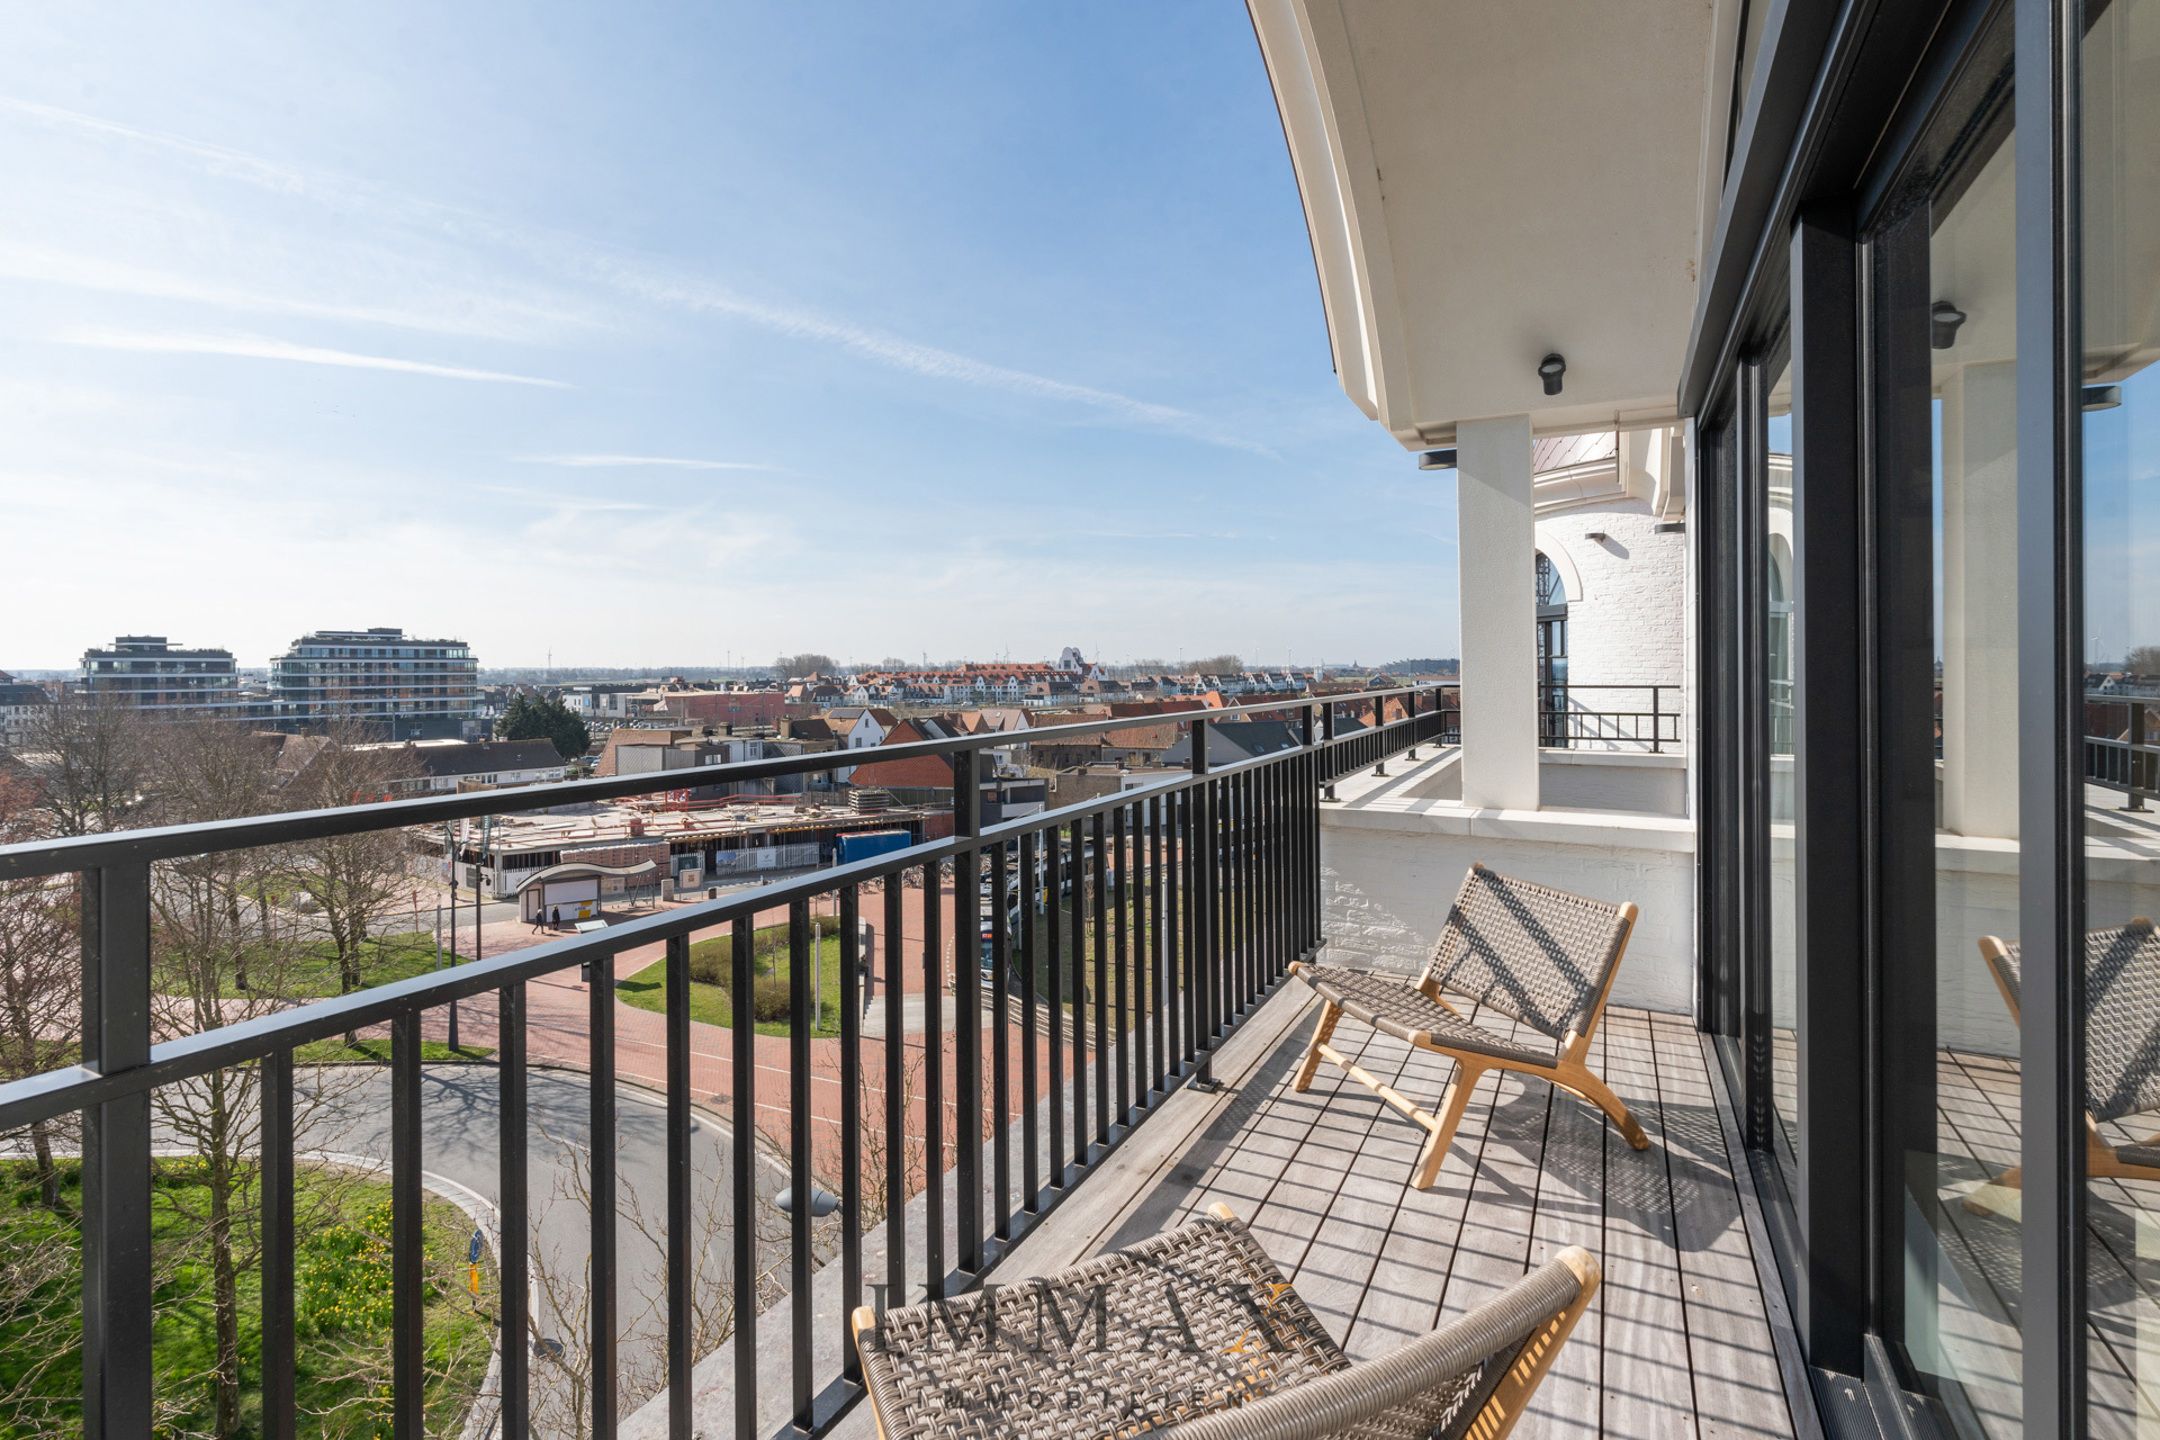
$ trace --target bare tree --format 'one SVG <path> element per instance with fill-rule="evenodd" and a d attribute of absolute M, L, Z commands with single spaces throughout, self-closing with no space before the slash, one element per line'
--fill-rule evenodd
<path fill-rule="evenodd" d="M 818 652 L 803 652 L 796 654 L 784 654 L 777 657 L 773 665 L 780 677 L 786 679 L 818 675 L 831 676 L 839 668 L 831 656 Z"/>
<path fill-rule="evenodd" d="M 371 926 L 409 882 L 409 849 L 404 831 L 392 830 L 322 837 L 288 846 L 285 862 L 292 882 L 314 902 L 335 954 L 341 994 L 353 992 L 367 983 L 362 964 Z M 403 751 L 366 747 L 362 731 L 341 725 L 326 733 L 303 767 L 286 781 L 282 808 L 303 809 L 337 806 L 384 798 L 411 766 Z"/>
<path fill-rule="evenodd" d="M 273 857 L 252 850 L 165 861 L 152 868 L 152 1022 L 160 1037 L 193 1034 L 267 1014 L 278 1008 L 299 949 L 274 933 L 274 911 L 252 900 Z M 153 1089 L 152 1102 L 161 1130 L 201 1165 L 200 1204 L 191 1188 L 173 1188 L 170 1204 L 195 1229 L 185 1248 L 200 1258 L 214 1338 L 214 1360 L 206 1378 L 212 1389 L 216 1434 L 229 1434 L 241 1423 L 241 1278 L 258 1266 L 260 1249 L 258 1191 L 260 1140 L 258 1070 L 243 1064 Z M 230 725 L 201 720 L 157 726 L 155 819 L 163 822 L 224 820 L 263 812 L 277 803 L 276 744 Z M 325 1085 L 315 1085 L 297 1103 L 295 1125 L 306 1128 L 308 1112 L 328 1097 Z"/>
<path fill-rule="evenodd" d="M 2133 678 L 2160 676 L 2160 645 L 2145 644 L 2132 647 L 2124 658 L 2124 670 Z"/>
<path fill-rule="evenodd" d="M 19 1079 L 67 1064 L 78 1052 L 73 1036 L 80 1017 L 81 975 L 78 940 L 79 888 L 74 876 L 0 880 L 0 1078 Z M 47 838 L 52 821 L 36 781 L 27 775 L 0 773 L 0 846 Z M 42 1203 L 50 1210 L 60 1210 L 60 1178 L 52 1156 L 57 1122 L 43 1119 L 29 1126 Z"/>
<path fill-rule="evenodd" d="M 584 1440 L 592 1434 L 592 1278 L 589 1254 L 547 1242 L 537 1216 L 529 1239 L 533 1307 L 527 1321 L 532 1348 L 543 1360 L 530 1389 L 533 1433 Z M 733 1336 L 738 1280 L 731 1271 L 734 1218 L 724 1208 L 727 1186 L 700 1183 L 692 1188 L 690 1251 L 693 1258 L 693 1284 L 690 1298 L 692 1355 L 697 1360 L 716 1351 Z M 565 1161 L 552 1191 L 554 1203 L 569 1207 L 577 1232 L 587 1232 L 594 1206 L 589 1151 L 581 1141 L 542 1128 L 543 1137 L 562 1151 Z M 784 1216 L 754 1213 L 755 1303 L 760 1311 L 783 1296 L 788 1233 Z M 666 1382 L 664 1345 L 644 1344 L 625 1347 L 618 1353 L 618 1393 L 627 1408 L 660 1391 Z M 618 1335 L 666 1336 L 667 1296 L 663 1287 L 637 1295 L 619 1288 Z M 634 1188 L 624 1188 L 617 1196 L 617 1218 L 638 1241 L 664 1254 L 668 1235 L 665 1221 Z M 513 1322 L 505 1316 L 505 1334 Z"/>
<path fill-rule="evenodd" d="M 138 712 L 108 697 L 78 691 L 69 693 L 41 711 L 21 749 L 22 758 L 37 778 L 54 835 L 74 836 L 121 828 L 142 798 L 148 762 L 147 727 Z"/>

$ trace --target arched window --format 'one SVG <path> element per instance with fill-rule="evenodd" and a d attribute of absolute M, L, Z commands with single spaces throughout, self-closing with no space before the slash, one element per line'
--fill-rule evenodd
<path fill-rule="evenodd" d="M 1535 553 L 1537 665 L 1541 744 L 1558 746 L 1567 744 L 1566 710 L 1568 595 L 1558 570 L 1543 552 Z"/>

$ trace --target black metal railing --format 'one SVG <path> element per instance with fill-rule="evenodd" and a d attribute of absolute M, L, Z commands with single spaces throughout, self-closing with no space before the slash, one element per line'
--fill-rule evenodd
<path fill-rule="evenodd" d="M 2082 739 L 2082 776 L 2087 783 L 2127 795 L 2126 810 L 2142 811 L 2148 798 L 2160 798 L 2160 745 L 2148 740 L 2148 713 L 2160 704 L 2160 698 L 2133 698 L 2088 694 L 2085 698 L 2088 733 Z M 2120 716 L 2123 722 L 2119 734 L 2093 734 L 2090 729 L 2103 716 Z"/>
<path fill-rule="evenodd" d="M 495 1434 L 528 1435 L 534 1363 L 522 1329 L 532 1296 L 528 1259 L 528 985 L 588 968 L 586 1152 L 590 1158 L 589 1435 L 614 1436 L 620 1417 L 615 960 L 656 941 L 666 948 L 665 1404 L 672 1437 L 693 1434 L 690 945 L 700 931 L 729 936 L 734 1434 L 759 1435 L 759 1395 L 784 1386 L 795 1426 L 825 1430 L 861 1393 L 853 1347 L 807 1299 L 833 1248 L 815 1236 L 812 1197 L 824 1180 L 838 1185 L 839 1325 L 864 1297 L 865 1187 L 883 1195 L 886 1297 L 941 1295 L 976 1284 L 1180 1085 L 1205 1077 L 1210 1055 L 1296 960 L 1322 943 L 1318 797 L 1337 777 L 1442 738 L 1455 723 L 1436 686 L 1179 713 L 1194 737 L 1190 771 L 1102 798 L 994 826 L 981 826 L 975 752 L 1013 738 L 994 734 L 881 747 L 878 759 L 948 756 L 956 779 L 953 836 L 477 961 L 168 1038 L 154 1036 L 152 888 L 161 866 L 261 847 L 651 794 L 682 784 L 676 771 L 120 832 L 0 848 L 0 881 L 80 875 L 83 998 L 80 1063 L 0 1084 L 0 1134 L 79 1113 L 83 1118 L 82 1404 L 87 1436 L 140 1436 L 153 1430 L 152 1090 L 235 1067 L 258 1066 L 262 1434 L 295 1436 L 295 1050 L 351 1031 L 389 1026 L 391 1429 L 416 1440 L 424 1426 L 422 1017 L 457 1000 L 497 997 L 498 1312 L 503 1316 Z M 842 953 L 838 1115 L 821 1121 L 813 1105 L 811 903 L 835 896 L 844 946 L 854 950 L 866 892 L 881 897 L 887 1036 L 903 1034 L 902 965 L 923 966 L 923 1103 L 907 1103 L 902 1044 L 885 1044 L 883 1174 L 870 1173 L 863 1148 L 863 955 Z M 789 1036 L 784 1164 L 794 1193 L 785 1242 L 791 1317 L 786 1375 L 758 1372 L 760 1311 L 752 1178 L 758 1164 L 755 917 L 778 906 L 787 914 Z M 1212 766 L 1206 737 L 1216 722 L 1284 710 L 1302 717 L 1299 745 L 1234 764 Z M 757 779 L 861 764 L 862 753 L 840 751 L 709 767 L 699 783 Z M 1030 743 L 1100 733 L 1134 723 L 1122 717 L 1029 731 Z M 921 877 L 921 932 L 903 934 L 904 879 Z M 947 1072 L 944 926 L 952 937 L 950 1081 Z M 1363 707 L 1380 723 L 1338 735 L 1336 718 Z M 907 1168 L 916 1125 L 927 1183 L 915 1189 Z M 918 1201 L 926 1211 L 916 1254 L 905 1212 Z"/>
<path fill-rule="evenodd" d="M 1544 748 L 1642 749 L 1658 754 L 1683 742 L 1683 719 L 1677 686 L 1658 684 L 1619 685 L 1541 682 L 1538 688 L 1539 744 Z"/>

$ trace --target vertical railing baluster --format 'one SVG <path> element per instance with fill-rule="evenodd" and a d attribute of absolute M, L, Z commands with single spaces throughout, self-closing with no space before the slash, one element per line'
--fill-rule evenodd
<path fill-rule="evenodd" d="M 1216 1012 L 1216 978 L 1213 964 L 1217 927 L 1215 871 L 1219 853 L 1213 817 L 1216 808 L 1213 782 L 1205 778 L 1210 774 L 1209 721 L 1198 718 L 1191 723 L 1191 767 L 1194 777 L 1201 777 L 1188 793 L 1192 813 L 1186 839 L 1192 857 L 1189 908 L 1192 913 L 1190 971 L 1193 977 L 1194 1014 L 1193 1043 L 1197 1069 L 1194 1087 L 1209 1091 L 1215 1087 L 1209 1062 Z"/>
<path fill-rule="evenodd" d="M 1030 1216 L 1040 1209 L 1037 1015 L 1036 992 L 1039 969 L 1037 906 L 1042 884 L 1038 871 L 1038 833 L 1032 830 L 1022 833 L 1019 849 L 1021 1025 L 1022 1207 Z"/>
<path fill-rule="evenodd" d="M 906 1266 L 907 1142 L 904 1007 L 904 872 L 895 870 L 883 877 L 884 928 L 885 1031 L 884 1035 L 887 1301 L 892 1306 L 906 1305 L 909 1291 Z"/>
<path fill-rule="evenodd" d="M 616 1043 L 613 993 L 616 956 L 607 953 L 592 960 L 588 1003 L 590 1127 L 591 1255 L 590 1319 L 592 1348 L 590 1370 L 593 1440 L 611 1440 L 615 1433 L 619 1389 L 618 1322 L 616 1099 Z"/>
<path fill-rule="evenodd" d="M 392 1426 L 397 1440 L 421 1440 L 425 1433 L 425 1315 L 423 1251 L 424 1225 L 422 1178 L 420 1015 L 416 1010 L 400 1013 L 392 1022 L 391 1133 Z"/>
<path fill-rule="evenodd" d="M 1114 918 L 1115 1000 L 1119 1046 L 1116 1079 L 1116 1114 L 1118 1123 L 1129 1128 L 1133 1122 L 1132 1103 L 1134 1065 L 1144 1062 L 1144 1027 L 1138 1024 L 1133 1004 L 1134 987 L 1131 982 L 1130 913 L 1135 893 L 1128 850 L 1129 807 L 1121 807 L 1115 812 L 1113 835 L 1114 848 L 1110 870 L 1116 890 Z"/>
<path fill-rule="evenodd" d="M 528 1337 L 530 1220 L 528 1185 L 528 1124 L 525 984 L 521 982 L 504 987 L 498 995 L 497 1047 L 498 1055 L 498 1294 L 501 1316 L 500 1430 L 506 1440 L 527 1440 L 530 1409 L 530 1346 Z"/>
<path fill-rule="evenodd" d="M 1321 708 L 1323 751 L 1320 765 L 1321 777 L 1325 786 L 1324 800 L 1332 801 L 1336 799 L 1335 780 L 1340 757 L 1334 744 L 1336 737 L 1336 722 L 1335 707 L 1333 703 L 1325 703 Z"/>
<path fill-rule="evenodd" d="M 1264 986 L 1268 952 L 1264 930 L 1265 913 L 1265 814 L 1261 801 L 1268 772 L 1257 769 L 1246 772 L 1243 778 L 1243 811 L 1241 823 L 1245 836 L 1242 854 L 1245 874 L 1247 929 L 1246 985 L 1240 1010 L 1250 1009 Z"/>
<path fill-rule="evenodd" d="M 815 1216 L 811 1027 L 813 1023 L 810 906 L 807 897 L 789 901 L 787 919 L 789 1017 L 789 1210 L 792 1415 L 797 1429 L 806 1432 L 814 1428 L 814 1334 L 812 1227 Z"/>
<path fill-rule="evenodd" d="M 955 1155 L 958 1268 L 972 1276 L 982 1270 L 982 1014 L 981 997 L 980 850 L 971 846 L 958 851 L 954 860 L 954 925 Z M 963 751 L 953 755 L 955 832 L 970 840 L 980 833 L 981 800 L 975 751 Z"/>
<path fill-rule="evenodd" d="M 842 1271 L 842 1301 L 840 1311 L 843 1327 L 863 1300 L 862 1249 L 861 1051 L 862 1039 L 861 970 L 866 957 L 861 950 L 858 888 L 851 883 L 840 890 L 838 956 L 840 971 L 840 1196 Z M 843 1377 L 852 1382 L 860 1382 L 859 1354 L 851 1339 L 844 1332 L 841 1339 Z"/>
<path fill-rule="evenodd" d="M 693 1352 L 691 1220 L 692 1176 L 690 1088 L 690 940 L 685 934 L 666 940 L 665 1040 L 667 1169 L 666 1174 L 666 1260 L 668 1428 L 670 1440 L 690 1440 L 693 1430 L 691 1413 Z"/>
<path fill-rule="evenodd" d="M 1107 816 L 1098 810 L 1091 819 L 1089 839 L 1093 854 L 1087 871 L 1092 885 L 1091 910 L 1093 970 L 1091 993 L 1095 1069 L 1094 1088 L 1094 1112 L 1096 1140 L 1107 1148 L 1110 1137 L 1110 1020 L 1108 871 Z"/>
<path fill-rule="evenodd" d="M 734 1287 L 733 1360 L 736 1440 L 758 1440 L 757 1386 L 744 1378 L 757 1375 L 758 1255 L 754 1183 L 757 1163 L 757 1135 L 753 917 L 745 915 L 733 920 L 730 932 L 730 1091 L 733 1114 L 730 1167 L 731 1281 Z"/>
<path fill-rule="evenodd" d="M 1294 938 L 1295 855 L 1292 847 L 1291 816 L 1300 759 L 1291 755 L 1276 769 L 1273 802 L 1273 843 L 1276 856 L 1274 898 L 1277 911 L 1275 980 L 1283 979 L 1290 961 L 1296 957 Z"/>
<path fill-rule="evenodd" d="M 152 1174 L 150 1096 L 139 1091 L 93 1106 L 84 1113 L 82 1200 L 83 1387 L 85 1434 L 91 1437 L 148 1435 L 152 1425 L 152 1229 L 150 1207 Z M 85 872 L 82 878 L 83 1064 L 103 1074 L 113 1074 L 148 1063 L 151 1046 L 150 874 L 148 864 L 129 864 Z"/>
<path fill-rule="evenodd" d="M 924 1080 L 926 1209 L 925 1250 L 927 1294 L 932 1300 L 945 1298 L 944 1122 L 944 1070 L 941 866 L 934 860 L 923 864 L 923 943 L 925 1076 Z"/>
<path fill-rule="evenodd" d="M 1065 1085 L 1066 1017 L 1064 1012 L 1065 970 L 1063 944 L 1065 929 L 1062 899 L 1063 867 L 1062 847 L 1059 830 L 1055 826 L 1042 832 L 1044 874 L 1042 904 L 1047 933 L 1045 974 L 1049 982 L 1046 998 L 1048 1025 L 1049 1131 L 1048 1184 L 1061 1188 L 1065 1185 Z"/>
<path fill-rule="evenodd" d="M 1194 786 L 1176 793 L 1174 813 L 1178 820 L 1173 835 L 1177 849 L 1173 871 L 1177 885 L 1177 956 L 1173 956 L 1180 991 L 1177 1000 L 1177 1022 L 1182 1033 L 1182 1054 L 1176 1057 L 1179 1075 L 1190 1074 L 1201 1058 L 1201 966 L 1199 962 L 1199 910 L 1201 906 L 1201 871 L 1199 867 L 1199 819 L 1201 815 L 1201 790 Z"/>
<path fill-rule="evenodd" d="M 1226 1029 L 1233 1002 L 1231 970 L 1234 917 L 1234 858 L 1231 853 L 1231 781 L 1217 779 L 1210 784 L 1211 853 L 1214 862 L 1210 868 L 1211 898 L 1210 936 L 1211 944 L 1210 994 L 1212 999 L 1210 1045 L 1218 1045 Z"/>
<path fill-rule="evenodd" d="M 1001 841 L 990 853 L 993 877 L 991 928 L 992 974 L 991 978 L 993 1177 L 993 1234 L 998 1241 L 1011 1239 L 1011 1158 L 1010 1045 L 1009 1020 L 1011 845 Z"/>
<path fill-rule="evenodd" d="M 260 1068 L 260 1210 L 262 1221 L 260 1280 L 262 1433 L 265 1440 L 296 1440 L 295 1335 L 293 1054 L 283 1049 L 265 1058 Z"/>
<path fill-rule="evenodd" d="M 1234 989 L 1230 1011 L 1233 1018 L 1242 1016 L 1255 995 L 1259 948 L 1255 924 L 1257 891 L 1254 868 L 1254 842 L 1257 836 L 1252 807 L 1254 771 L 1249 767 L 1240 771 L 1231 783 L 1235 803 L 1228 820 L 1236 881 L 1237 949 L 1234 959 Z"/>
<path fill-rule="evenodd" d="M 1087 978 L 1087 912 L 1085 890 L 1088 875 L 1081 822 L 1074 820 L 1065 829 L 1069 851 L 1071 901 L 1069 911 L 1071 940 L 1069 986 L 1072 1034 L 1071 1139 L 1072 1160 L 1076 1170 L 1084 1170 L 1091 1158 L 1087 1116 L 1089 1090 L 1086 1022 L 1089 1000 Z"/>
<path fill-rule="evenodd" d="M 1149 829 L 1149 963 L 1151 968 L 1153 1065 L 1151 1096 L 1161 1094 L 1167 1087 L 1172 1012 L 1169 967 L 1172 922 L 1167 902 L 1169 877 L 1166 864 L 1167 797 L 1158 796 L 1148 801 Z"/>

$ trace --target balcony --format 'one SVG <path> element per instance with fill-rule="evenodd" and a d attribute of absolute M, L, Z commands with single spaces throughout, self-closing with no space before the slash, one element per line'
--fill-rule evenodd
<path fill-rule="evenodd" d="M 151 1240 L 155 1156 L 172 1152 L 171 1097 L 214 1076 L 240 1077 L 259 1121 L 239 1155 L 260 1250 L 260 1351 L 243 1355 L 244 1407 L 274 1436 L 319 1424 L 295 1399 L 307 1287 L 294 1201 L 321 1152 L 306 1045 L 351 1033 L 387 1036 L 389 1063 L 350 1104 L 349 1149 L 388 1189 L 386 1419 L 395 1434 L 759 1435 L 871 1431 L 842 1322 L 851 1308 L 1033 1274 L 1162 1228 L 1215 1198 L 1242 1213 L 1352 1355 L 1368 1354 L 1468 1307 L 1562 1246 L 1584 1244 L 1603 1259 L 1607 1284 L 1521 1435 L 1815 1434 L 1812 1408 L 1772 1335 L 1787 1324 L 1721 1084 L 1688 1017 L 1692 916 L 1688 823 L 1651 805 L 1640 811 L 1475 809 L 1443 793 L 1461 763 L 1440 691 L 1430 688 L 1191 712 L 1192 769 L 1087 803 L 983 827 L 970 778 L 997 734 L 884 748 L 951 761 L 958 795 L 952 835 L 695 903 L 661 905 L 563 939 L 528 939 L 470 962 L 336 997 L 223 1013 L 227 1023 L 193 1031 L 159 1003 L 160 950 L 173 942 L 162 886 L 223 873 L 197 859 L 385 830 L 423 836 L 484 816 L 661 795 L 675 777 L 642 775 L 0 848 L 0 882 L 82 886 L 86 928 L 83 1063 L 0 1085 L 0 1136 L 83 1113 L 82 1408 L 91 1434 L 142 1434 L 156 1423 L 165 1298 Z M 1354 1085 L 1289 1090 L 1307 997 L 1286 966 L 1328 945 L 1331 960 L 1405 967 L 1419 962 L 1469 857 L 1599 895 L 1618 888 L 1646 912 L 1598 1039 L 1601 1064 L 1653 1139 L 1634 1153 L 1586 1106 L 1519 1077 L 1482 1086 L 1435 1189 L 1406 1187 L 1416 1132 Z M 475 1227 L 471 1281 L 478 1310 L 513 1321 L 454 1419 L 440 1414 L 427 1219 L 457 1165 Z M 1211 765 L 1205 736 L 1216 721 L 1285 713 L 1304 743 L 1236 765 Z M 1447 1063 L 1379 1036 L 1347 1037 L 1364 1065 L 1414 1095 L 1438 1095 Z M 729 1019 L 693 1018 L 693 941 L 717 944 Z M 784 1019 L 762 1020 L 755 991 L 768 931 L 787 958 Z M 838 752 L 728 765 L 727 781 L 810 773 L 846 763 Z M 552 1163 L 597 1201 L 580 1209 L 535 1188 Z M 630 981 L 664 958 L 654 1009 L 627 1003 Z M 1050 742 L 1131 724 L 1117 719 L 1032 732 Z M 449 1040 L 492 1053 L 485 1064 L 438 1065 Z M 838 973 L 835 1031 L 818 967 L 829 952 Z M 1338 727 L 1363 705 L 1381 724 Z"/>

